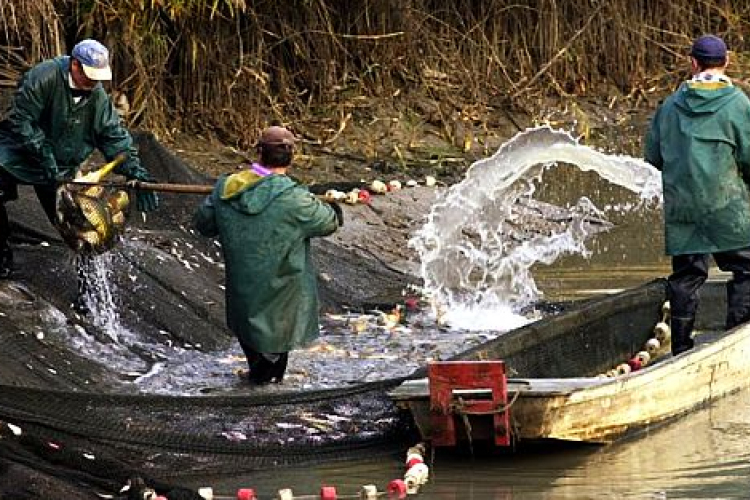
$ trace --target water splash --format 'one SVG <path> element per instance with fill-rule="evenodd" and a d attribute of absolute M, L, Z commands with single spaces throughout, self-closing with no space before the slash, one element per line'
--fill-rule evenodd
<path fill-rule="evenodd" d="M 82 299 L 89 312 L 90 319 L 94 325 L 118 343 L 129 332 L 121 323 L 118 306 L 116 302 L 117 290 L 113 277 L 114 271 L 114 258 L 112 253 L 106 253 L 101 255 L 93 256 L 82 260 L 80 264 L 80 278 L 84 280 L 84 286 L 85 292 Z"/>
<path fill-rule="evenodd" d="M 489 326 L 507 331 L 525 320 L 517 312 L 540 297 L 530 269 L 536 263 L 550 264 L 562 255 L 573 253 L 587 255 L 585 241 L 591 234 L 603 230 L 594 223 L 602 220 L 603 214 L 585 195 L 565 211 L 533 202 L 535 184 L 546 170 L 561 164 L 573 165 L 584 171 L 593 171 L 605 180 L 638 194 L 642 200 L 661 200 L 661 176 L 659 171 L 642 160 L 626 156 L 609 155 L 581 145 L 567 132 L 554 130 L 546 126 L 521 132 L 502 146 L 494 155 L 472 164 L 462 182 L 451 187 L 433 207 L 426 223 L 409 242 L 419 253 L 426 294 L 432 297 L 439 318 L 456 328 L 485 329 Z"/>

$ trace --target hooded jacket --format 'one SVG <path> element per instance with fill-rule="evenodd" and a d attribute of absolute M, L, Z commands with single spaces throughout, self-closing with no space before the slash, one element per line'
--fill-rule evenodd
<path fill-rule="evenodd" d="M 673 255 L 714 253 L 750 247 L 750 199 L 747 182 L 750 178 L 750 102 L 745 94 L 727 81 L 691 81 L 683 83 L 677 91 L 664 101 L 655 113 L 645 140 L 645 159 L 662 171 L 664 202 L 665 236 L 666 254 Z"/>
<path fill-rule="evenodd" d="M 21 182 L 29 184 L 47 184 L 57 180 L 72 178 L 79 167 L 96 148 L 110 161 L 122 152 L 128 153 L 129 159 L 114 171 L 130 178 L 141 178 L 148 175 L 143 168 L 129 132 L 123 127 L 119 116 L 103 87 L 99 83 L 88 96 L 75 103 L 68 80 L 70 71 L 70 56 L 61 56 L 40 63 L 25 73 L 16 90 L 8 116 L 0 124 L 0 167 Z"/>
<path fill-rule="evenodd" d="M 328 204 L 318 200 L 305 188 L 283 175 L 262 176 L 250 170 L 219 178 L 212 193 L 199 208 L 195 217 L 195 227 L 204 236 L 219 238 L 226 266 L 226 314 L 229 328 L 253 349 L 262 353 L 282 353 L 304 345 L 319 335 L 319 313 L 316 273 L 310 256 L 310 238 L 331 234 L 339 227 L 336 213 Z"/>

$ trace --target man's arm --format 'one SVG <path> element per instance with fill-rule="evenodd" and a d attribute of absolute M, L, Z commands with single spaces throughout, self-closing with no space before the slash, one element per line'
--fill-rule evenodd
<path fill-rule="evenodd" d="M 339 206 L 337 211 L 331 204 L 322 201 L 303 188 L 299 187 L 296 190 L 296 201 L 293 213 L 297 223 L 302 229 L 307 238 L 326 236 L 336 231 L 343 223 L 343 214 Z"/>
<path fill-rule="evenodd" d="M 193 225 L 198 232 L 204 236 L 209 237 L 216 237 L 218 234 L 218 229 L 215 217 L 215 210 L 212 199 L 212 195 L 210 195 L 205 198 L 203 202 L 196 212 L 193 218 Z"/>
<path fill-rule="evenodd" d="M 97 121 L 95 125 L 97 146 L 109 162 L 121 153 L 125 153 L 128 157 L 126 161 L 115 169 L 116 174 L 124 175 L 127 179 L 147 182 L 151 182 L 155 180 L 141 163 L 138 151 L 133 143 L 132 136 L 123 125 L 120 117 L 109 97 L 101 100 L 97 112 Z M 159 202 L 156 193 L 148 191 L 136 191 L 136 204 L 139 211 L 147 212 L 157 209 Z"/>
<path fill-rule="evenodd" d="M 44 170 L 51 181 L 57 177 L 57 164 L 52 147 L 40 125 L 40 121 L 48 98 L 53 92 L 57 70 L 53 62 L 44 62 L 28 71 L 24 76 L 15 92 L 7 121 L 14 135 L 17 146 L 25 150 L 30 160 Z"/>
<path fill-rule="evenodd" d="M 662 109 L 660 105 L 653 116 L 647 133 L 645 137 L 644 152 L 644 156 L 645 160 L 658 169 L 661 170 L 663 165 L 663 159 L 661 153 L 659 122 L 659 116 Z"/>
<path fill-rule="evenodd" d="M 750 100 L 743 94 L 740 117 L 733 125 L 734 130 L 736 147 L 734 155 L 742 178 L 747 185 L 750 186 Z"/>

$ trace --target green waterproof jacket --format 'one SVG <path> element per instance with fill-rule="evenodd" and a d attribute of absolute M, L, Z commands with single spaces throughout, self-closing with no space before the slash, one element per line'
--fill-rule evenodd
<path fill-rule="evenodd" d="M 662 171 L 663 184 L 666 254 L 673 255 L 717 253 L 750 246 L 750 200 L 747 183 L 750 179 L 750 102 L 743 92 L 729 83 L 721 81 L 684 82 L 677 91 L 664 101 L 655 114 L 645 140 L 645 159 Z"/>
<path fill-rule="evenodd" d="M 253 349 L 263 353 L 282 353 L 304 345 L 319 335 L 319 311 L 316 273 L 310 256 L 310 238 L 332 234 L 338 227 L 338 220 L 332 207 L 317 199 L 305 188 L 283 175 L 261 176 L 250 170 L 219 178 L 212 193 L 199 208 L 195 217 L 195 226 L 203 236 L 218 237 L 222 247 L 226 268 L 226 314 L 229 328 Z"/>
<path fill-rule="evenodd" d="M 69 83 L 70 56 L 62 56 L 39 63 L 25 74 L 16 90 L 8 116 L 0 124 L 0 168 L 11 174 L 22 183 L 33 184 L 46 184 L 73 177 L 80 164 L 86 160 L 94 149 L 98 149 L 109 162 L 122 152 L 128 154 L 128 160 L 114 171 L 130 178 L 139 178 L 147 173 L 141 166 L 139 156 L 128 131 L 122 126 L 120 118 L 109 97 L 99 83 L 88 96 L 75 103 Z"/>

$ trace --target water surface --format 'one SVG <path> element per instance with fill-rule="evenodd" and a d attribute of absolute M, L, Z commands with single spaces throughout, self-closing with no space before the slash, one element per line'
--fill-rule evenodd
<path fill-rule="evenodd" d="M 431 478 L 418 497 L 434 500 L 587 499 L 750 499 L 750 391 L 743 391 L 671 422 L 609 445 L 578 445 L 546 448 L 513 455 L 475 456 L 440 450 L 430 459 Z M 572 168 L 561 168 L 546 173 L 538 187 L 538 198 L 564 205 L 584 194 L 616 225 L 612 230 L 587 239 L 588 255 L 566 254 L 550 264 L 536 263 L 531 270 L 542 298 L 550 300 L 570 299 L 615 292 L 669 274 L 669 260 L 664 256 L 661 211 L 658 206 L 633 207 L 637 202 L 632 192 L 603 180 L 599 176 Z M 253 487 L 270 499 L 279 488 L 292 487 L 296 494 L 316 494 L 322 484 L 335 485 L 340 494 L 355 494 L 362 485 L 371 483 L 383 488 L 391 479 L 403 476 L 404 449 L 401 453 L 300 469 L 279 469 L 230 478 L 204 478 L 199 485 L 212 485 L 218 493 L 231 494 L 238 487 Z"/>

